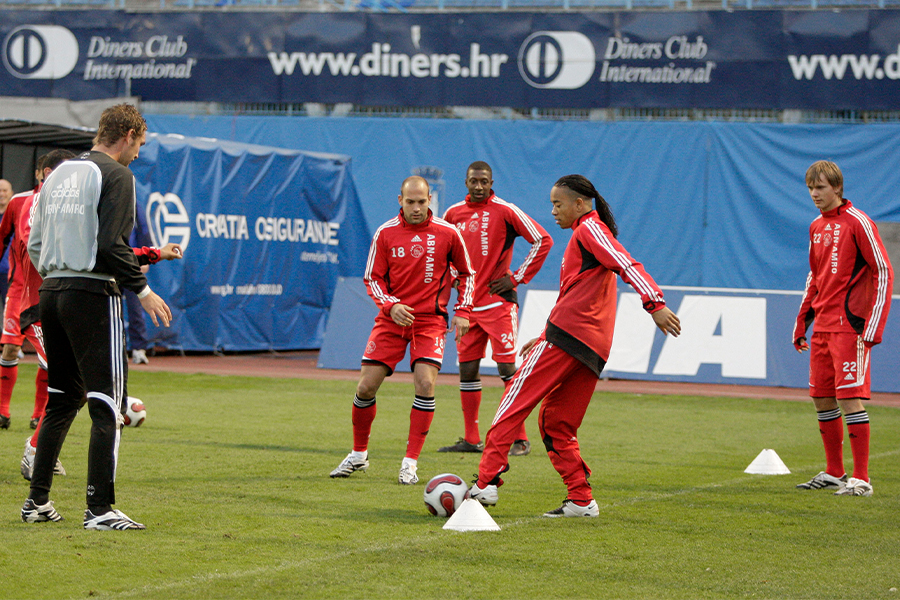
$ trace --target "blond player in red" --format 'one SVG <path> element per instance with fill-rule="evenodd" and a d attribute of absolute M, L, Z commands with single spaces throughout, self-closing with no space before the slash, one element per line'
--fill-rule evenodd
<path fill-rule="evenodd" d="M 803 298 L 792 336 L 797 352 L 810 351 L 810 395 L 814 403 L 826 456 L 826 469 L 807 482 L 796 485 L 802 489 L 836 489 L 835 495 L 871 496 L 873 491 L 868 474 L 870 422 L 862 401 L 870 398 L 870 349 L 881 341 L 890 308 L 893 270 L 875 223 L 864 213 L 843 197 L 843 174 L 834 162 L 818 161 L 807 169 L 806 181 L 812 200 L 821 213 L 812 223 L 809 230 L 809 257 L 810 269 Z M 853 475 L 848 478 L 844 470 L 842 449 L 844 433 L 842 412 L 847 425 L 853 459 Z M 813 320 L 815 324 L 811 341 L 807 342 L 806 331 Z"/>
<path fill-rule="evenodd" d="M 352 407 L 353 451 L 329 474 L 332 478 L 347 477 L 354 472 L 368 469 L 368 440 L 376 413 L 376 394 L 383 381 L 403 358 L 409 345 L 415 385 L 415 397 L 411 411 L 408 441 L 398 478 L 399 483 L 409 485 L 417 483 L 417 462 L 433 418 L 435 381 L 443 360 L 445 334 L 455 329 L 457 342 L 469 330 L 468 318 L 473 302 L 474 272 L 462 238 L 454 226 L 433 215 L 430 209 L 431 195 L 427 181 L 420 177 L 410 177 L 403 182 L 399 196 L 400 214 L 379 227 L 372 242 L 364 276 L 367 291 L 380 309 L 362 359 L 361 374 Z M 448 330 L 446 306 L 449 300 L 452 282 L 451 267 L 459 273 L 458 302 Z"/>
<path fill-rule="evenodd" d="M 560 293 L 541 336 L 525 344 L 521 352 L 527 356 L 504 395 L 486 439 L 477 480 L 470 490 L 470 497 L 486 505 L 497 504 L 501 474 L 509 469 L 507 453 L 522 422 L 540 403 L 539 422 L 540 433 L 551 462 L 566 484 L 568 494 L 561 507 L 544 513 L 548 517 L 595 517 L 600 514 L 588 481 L 591 471 L 581 457 L 577 434 L 599 377 L 607 361 L 612 343 L 616 308 L 616 274 L 640 293 L 644 308 L 662 332 L 676 336 L 680 334 L 680 320 L 665 304 L 662 292 L 640 263 L 634 260 L 618 241 L 616 224 L 608 205 L 589 180 L 580 175 L 570 175 L 559 179 L 551 190 L 552 213 L 558 225 L 574 231 L 565 251 L 560 273 Z"/>
<path fill-rule="evenodd" d="M 468 192 L 465 200 L 450 207 L 443 218 L 458 227 L 478 275 L 469 333 L 456 345 L 460 367 L 460 394 L 465 427 L 464 436 L 454 444 L 440 448 L 440 452 L 481 452 L 483 448 L 479 430 L 479 413 L 482 391 L 479 369 L 489 339 L 500 377 L 507 386 L 516 371 L 515 357 L 517 346 L 518 316 L 517 285 L 528 283 L 541 268 L 553 244 L 547 231 L 515 205 L 496 196 L 493 189 L 492 169 L 485 161 L 475 161 L 468 167 L 465 182 Z M 519 236 L 532 245 L 516 272 L 510 270 L 514 241 Z M 509 453 L 515 456 L 529 454 L 530 446 L 523 424 Z"/>

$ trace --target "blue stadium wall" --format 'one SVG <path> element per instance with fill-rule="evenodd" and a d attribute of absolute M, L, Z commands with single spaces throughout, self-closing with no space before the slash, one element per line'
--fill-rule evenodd
<path fill-rule="evenodd" d="M 591 178 L 612 206 L 620 227 L 620 240 L 665 288 L 668 299 L 693 328 L 677 343 L 658 334 L 624 287 L 619 303 L 620 320 L 616 331 L 630 331 L 617 340 L 608 373 L 615 377 L 804 387 L 808 357 L 794 352 L 789 337 L 807 272 L 808 226 L 817 215 L 803 181 L 807 166 L 822 157 L 839 162 L 845 174 L 845 195 L 880 223 L 900 222 L 900 125 L 831 126 L 712 123 L 625 123 L 266 117 L 186 117 L 149 115 L 150 129 L 350 155 L 362 209 L 372 229 L 396 214 L 399 183 L 414 172 L 427 176 L 436 191 L 440 211 L 465 197 L 464 176 L 469 162 L 486 159 L 494 168 L 495 192 L 531 213 L 554 237 L 555 244 L 544 268 L 529 286 L 522 307 L 522 340 L 540 331 L 558 283 L 558 268 L 569 233 L 558 228 L 549 214 L 549 189 L 560 175 L 580 172 Z M 320 358 L 322 367 L 356 369 L 375 310 L 358 278 L 339 282 Z M 895 374 L 900 348 L 900 300 L 896 295 L 884 344 L 873 351 L 874 390 L 900 392 Z M 457 370 L 452 344 L 448 344 L 444 372 Z M 524 244 L 518 243 L 514 263 L 524 257 Z"/>

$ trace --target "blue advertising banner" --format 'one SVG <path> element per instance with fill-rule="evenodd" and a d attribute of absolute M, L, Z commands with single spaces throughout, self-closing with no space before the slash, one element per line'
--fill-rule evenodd
<path fill-rule="evenodd" d="M 559 265 L 571 233 L 557 226 L 550 212 L 549 189 L 560 176 L 578 172 L 588 177 L 609 203 L 619 226 L 619 240 L 661 285 L 718 288 L 803 290 L 808 272 L 809 225 L 820 214 L 811 200 L 804 179 L 809 164 L 824 158 L 836 161 L 844 173 L 844 195 L 878 223 L 900 223 L 900 124 L 840 125 L 801 125 L 706 122 L 590 122 L 394 118 L 193 117 L 149 115 L 150 131 L 176 132 L 351 155 L 364 213 L 373 229 L 397 214 L 397 197 L 402 180 L 412 174 L 424 174 L 431 184 L 440 215 L 467 194 L 464 184 L 467 165 L 478 159 L 491 164 L 496 195 L 521 207 L 553 236 L 555 243 L 544 267 L 537 273 L 531 285 L 552 288 L 558 285 Z M 514 246 L 513 268 L 520 266 L 528 247 L 521 239 Z M 893 255 L 895 269 L 900 270 L 900 254 Z"/>
<path fill-rule="evenodd" d="M 643 309 L 639 295 L 620 281 L 614 340 L 609 360 L 603 374 L 611 378 L 705 383 L 718 383 L 803 388 L 808 386 L 809 353 L 797 353 L 790 340 L 802 293 L 727 289 L 663 287 L 668 306 L 678 314 L 682 324 L 682 335 L 676 338 L 663 335 Z M 366 294 L 362 279 L 356 278 L 339 281 L 332 314 L 319 357 L 320 368 L 357 369 L 377 310 Z M 896 357 L 900 355 L 900 296 L 894 296 L 882 344 L 874 347 L 871 353 L 871 391 L 900 393 L 900 383 L 896 376 Z M 557 290 L 528 289 L 522 303 L 518 345 L 541 334 L 558 294 Z M 442 372 L 458 373 L 456 347 L 448 336 Z M 482 361 L 483 372 L 496 374 L 495 366 L 488 358 Z M 408 370 L 408 363 L 400 362 L 398 370 Z"/>
<path fill-rule="evenodd" d="M 0 89 L 4 95 L 61 97 L 76 100 L 131 94 L 158 101 L 309 102 L 407 106 L 495 106 L 588 108 L 616 107 L 897 110 L 900 87 L 900 10 L 755 11 L 716 11 L 408 14 L 264 12 L 259 13 L 75 11 L 5 11 L 0 28 L 4 69 L 0 70 Z"/>
<path fill-rule="evenodd" d="M 338 277 L 362 274 L 370 239 L 351 175 L 349 157 L 287 150 L 207 139 L 151 134 L 131 168 L 136 178 L 139 210 L 144 211 L 154 246 L 181 243 L 185 258 L 149 268 L 148 283 L 168 302 L 174 317 L 171 329 L 148 327 L 152 343 L 185 350 L 268 350 L 318 348 L 321 344 L 326 319 Z"/>

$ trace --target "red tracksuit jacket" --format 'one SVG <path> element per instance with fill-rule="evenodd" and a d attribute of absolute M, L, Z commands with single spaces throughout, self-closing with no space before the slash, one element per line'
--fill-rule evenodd
<path fill-rule="evenodd" d="M 617 301 L 616 274 L 640 293 L 644 309 L 651 314 L 666 306 L 662 292 L 640 263 L 635 261 L 613 235 L 594 210 L 576 220 L 572 227 L 573 233 L 565 251 L 560 274 L 560 293 L 541 338 L 556 345 L 591 369 L 598 377 L 608 359 L 613 337 Z"/>
<path fill-rule="evenodd" d="M 793 333 L 793 343 L 805 335 L 810 323 L 815 320 L 814 331 L 819 332 L 842 332 L 860 334 L 864 341 L 874 345 L 880 343 L 890 308 L 893 279 L 892 267 L 876 226 L 872 220 L 848 201 L 842 205 L 822 214 L 813 221 L 810 227 L 809 261 L 810 269 L 803 298 Z"/>
<path fill-rule="evenodd" d="M 430 210 L 427 218 L 422 224 L 410 225 L 401 213 L 378 228 L 372 241 L 364 275 L 367 291 L 385 316 L 389 317 L 391 307 L 398 302 L 414 308 L 414 315 L 443 315 L 446 319 L 452 280 L 451 265 L 459 272 L 458 300 L 454 313 L 468 319 L 472 306 L 474 283 L 474 271 L 462 238 L 454 226 L 442 219 L 434 217 Z"/>
<path fill-rule="evenodd" d="M 527 284 L 541 268 L 553 244 L 552 238 L 541 226 L 515 205 L 498 198 L 493 192 L 483 203 L 471 202 L 468 195 L 465 200 L 452 206 L 445 212 L 444 220 L 456 225 L 464 240 L 474 267 L 478 274 L 474 303 L 474 307 L 485 307 L 499 300 L 488 292 L 489 282 L 509 274 L 515 238 L 522 237 L 532 246 L 521 265 L 512 275 L 515 284 Z M 515 289 L 500 295 L 505 301 L 517 303 L 517 295 Z"/>

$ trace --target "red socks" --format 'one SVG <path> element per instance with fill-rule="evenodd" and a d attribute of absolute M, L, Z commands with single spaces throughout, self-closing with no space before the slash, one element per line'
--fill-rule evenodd
<path fill-rule="evenodd" d="M 844 418 L 847 424 L 854 464 L 853 474 L 852 477 L 869 482 L 868 469 L 869 456 L 870 426 L 868 416 L 866 411 L 862 411 L 855 413 L 847 414 Z"/>
<path fill-rule="evenodd" d="M 377 407 L 375 398 L 369 399 L 361 399 L 355 395 L 352 410 L 353 440 L 353 451 L 366 452 L 372 425 L 376 415 Z"/>
<path fill-rule="evenodd" d="M 18 366 L 18 359 L 11 361 L 0 361 L 0 414 L 6 417 L 10 416 L 9 408 L 10 401 L 17 378 Z"/>
<path fill-rule="evenodd" d="M 819 428 L 822 436 L 826 457 L 826 473 L 835 477 L 840 478 L 845 474 L 842 451 L 843 441 L 843 422 L 841 418 L 841 412 L 839 408 L 818 412 Z"/>
<path fill-rule="evenodd" d="M 48 372 L 40 367 L 37 371 L 35 382 L 36 389 L 34 411 L 31 419 L 40 418 L 43 414 L 48 401 Z"/>
<path fill-rule="evenodd" d="M 416 395 L 410 415 L 410 425 L 406 452 L 405 457 L 417 460 L 423 447 L 432 422 L 434 415 L 435 402 L 434 397 L 423 397 Z"/>
<path fill-rule="evenodd" d="M 479 413 L 482 396 L 482 386 L 481 381 L 460 381 L 460 392 L 465 430 L 464 439 L 471 444 L 476 445 L 481 441 L 479 429 Z"/>

